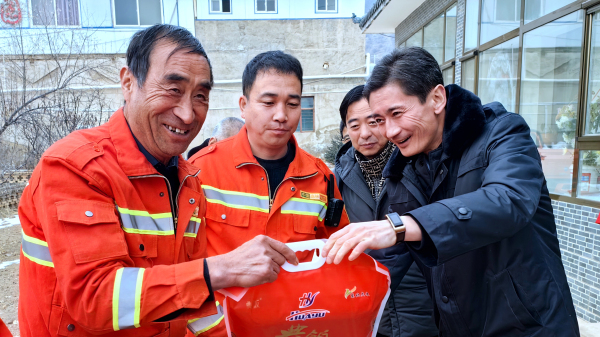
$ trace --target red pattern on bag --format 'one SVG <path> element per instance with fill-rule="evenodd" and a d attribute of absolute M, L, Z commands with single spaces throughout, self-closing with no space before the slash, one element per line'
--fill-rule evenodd
<path fill-rule="evenodd" d="M 282 270 L 275 282 L 250 288 L 231 288 L 220 290 L 226 297 L 224 302 L 225 319 L 229 336 L 234 337 L 296 337 L 375 336 L 379 321 L 389 294 L 390 277 L 387 269 L 366 254 L 361 254 L 357 260 L 351 262 L 346 259 L 338 265 L 326 264 L 318 269 L 293 273 Z"/>

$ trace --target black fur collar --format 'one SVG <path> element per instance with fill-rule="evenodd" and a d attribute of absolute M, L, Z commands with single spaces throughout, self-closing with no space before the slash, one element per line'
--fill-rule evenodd
<path fill-rule="evenodd" d="M 447 103 L 443 134 L 442 146 L 444 153 L 451 157 L 461 154 L 466 147 L 471 144 L 482 131 L 486 120 L 485 114 L 480 100 L 477 96 L 455 84 L 446 86 Z M 390 158 L 383 172 L 383 176 L 387 178 L 392 177 L 397 177 L 401 175 L 407 162 L 413 158 L 405 158 L 397 148 Z"/>

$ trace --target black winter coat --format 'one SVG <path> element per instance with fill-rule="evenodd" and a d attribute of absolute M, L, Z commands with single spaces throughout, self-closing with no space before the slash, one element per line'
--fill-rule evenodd
<path fill-rule="evenodd" d="M 551 202 L 543 173 L 539 154 L 531 137 L 529 128 L 522 116 L 507 112 L 500 103 L 495 102 L 482 106 L 478 97 L 456 85 L 448 85 L 446 89 L 448 99 L 442 145 L 443 154 L 439 166 L 434 169 L 433 187 L 430 195 L 425 194 L 420 187 L 412 158 L 404 158 L 398 150 L 394 152 L 384 171 L 391 211 L 412 216 L 420 224 L 423 234 L 422 242 L 399 244 L 409 251 L 397 258 L 396 268 L 392 268 L 393 280 L 404 274 L 414 259 L 425 275 L 434 306 L 434 312 L 441 336 L 463 337 L 472 336 L 523 336 L 558 337 L 579 336 L 577 320 L 561 257 Z"/>
<path fill-rule="evenodd" d="M 397 337 L 427 337 L 436 336 L 438 332 L 433 319 L 433 306 L 427 290 L 426 282 L 416 263 L 413 263 L 397 288 L 390 297 L 385 315 L 388 319 L 383 318 L 378 332 L 387 335 Z M 374 200 L 355 156 L 355 150 L 348 141 L 339 151 L 336 160 L 334 172 L 338 186 L 345 204 L 346 211 L 351 222 L 360 222 L 385 219 L 389 206 L 389 199 L 384 185 L 378 200 Z M 377 251 L 370 251 L 369 254 L 385 265 L 391 262 L 393 264 L 398 257 L 394 254 L 400 247 L 393 247 Z"/>

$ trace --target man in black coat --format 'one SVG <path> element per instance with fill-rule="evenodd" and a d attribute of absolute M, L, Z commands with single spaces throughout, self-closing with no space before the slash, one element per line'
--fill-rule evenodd
<path fill-rule="evenodd" d="M 345 124 L 350 141 L 340 149 L 336 158 L 334 173 L 350 221 L 355 222 L 382 220 L 388 212 L 389 200 L 383 175 L 383 169 L 396 147 L 382 135 L 366 100 L 362 94 L 365 85 L 360 85 L 348 91 L 340 106 L 340 116 Z M 380 322 L 377 337 L 393 336 L 398 337 L 428 337 L 437 336 L 438 332 L 434 323 L 432 305 L 424 278 L 416 263 L 413 263 L 397 288 L 393 289 Z M 397 247 L 390 248 L 370 251 L 370 255 L 385 265 L 395 265 Z"/>
<path fill-rule="evenodd" d="M 367 248 L 380 249 L 398 244 L 406 252 L 398 256 L 396 265 L 390 268 L 393 280 L 404 274 L 412 262 L 416 261 L 425 276 L 433 303 L 435 320 L 442 336 L 580 336 L 576 315 L 561 259 L 553 213 L 539 154 L 531 137 L 529 128 L 521 116 L 507 112 L 501 104 L 496 102 L 482 106 L 478 97 L 456 85 L 443 86 L 443 78 L 436 60 L 422 48 L 407 48 L 392 52 L 376 66 L 363 92 L 383 133 L 398 147 L 384 170 L 390 204 L 388 220 L 352 224 L 331 236 L 323 251 L 329 263 L 339 263 L 348 252 L 351 260 Z"/>

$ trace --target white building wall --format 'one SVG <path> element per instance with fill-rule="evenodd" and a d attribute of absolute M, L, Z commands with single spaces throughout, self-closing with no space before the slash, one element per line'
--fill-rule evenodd
<path fill-rule="evenodd" d="M 78 0 L 79 26 L 69 26 L 49 27 L 51 33 L 60 35 L 69 39 L 74 30 L 79 35 L 88 37 L 91 42 L 84 53 L 103 54 L 121 54 L 125 52 L 131 37 L 134 33 L 149 26 L 120 26 L 115 24 L 114 15 L 114 0 Z M 0 47 L 6 55 L 11 50 L 6 45 L 10 40 L 10 36 L 15 34 L 15 28 L 19 28 L 24 38 L 25 50 L 35 49 L 38 54 L 48 53 L 35 39 L 45 33 L 46 27 L 33 25 L 31 0 L 19 0 L 21 19 L 18 24 L 11 25 L 0 20 Z M 194 22 L 194 0 L 160 0 L 162 23 L 177 25 L 187 29 L 195 35 Z M 138 0 L 142 7 L 145 0 Z"/>
<path fill-rule="evenodd" d="M 210 13 L 210 0 L 196 0 L 196 11 L 198 20 L 273 20 L 296 19 L 317 19 L 340 18 L 350 18 L 354 12 L 359 17 L 364 14 L 364 8 L 365 0 L 336 0 L 336 11 L 317 11 L 317 0 L 276 0 L 278 10 L 274 13 L 266 13 L 256 12 L 256 5 L 255 0 L 231 0 L 231 13 Z"/>

